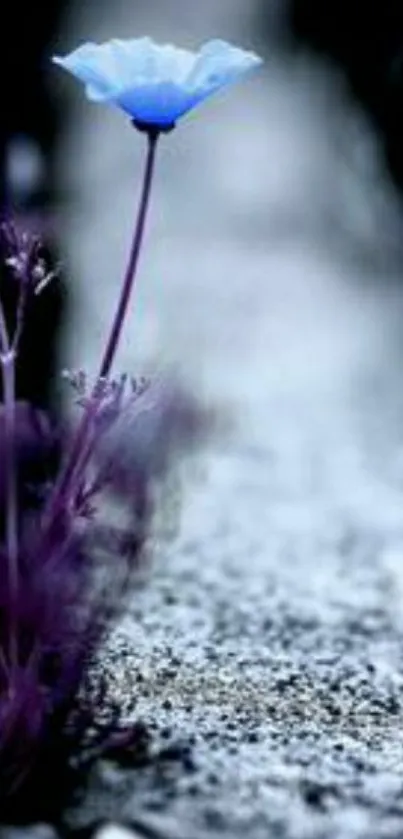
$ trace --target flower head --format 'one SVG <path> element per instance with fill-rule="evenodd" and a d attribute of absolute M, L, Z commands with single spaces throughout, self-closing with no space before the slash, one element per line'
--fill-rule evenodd
<path fill-rule="evenodd" d="M 114 39 L 99 45 L 90 42 L 83 45 L 65 57 L 54 57 L 53 60 L 85 83 L 87 96 L 91 101 L 111 103 L 128 113 L 134 122 L 144 127 L 153 126 L 162 130 L 171 128 L 178 119 L 215 92 L 236 81 L 247 72 L 261 63 L 261 59 L 254 53 L 245 51 L 220 40 L 213 40 L 207 43 L 197 53 L 169 45 L 158 45 L 149 38 L 145 38 L 126 40 Z"/>

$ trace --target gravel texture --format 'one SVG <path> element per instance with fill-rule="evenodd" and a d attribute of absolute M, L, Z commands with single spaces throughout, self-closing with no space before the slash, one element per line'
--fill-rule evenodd
<path fill-rule="evenodd" d="M 377 520 L 356 526 L 334 503 L 334 499 L 321 497 L 326 514 L 315 516 L 307 484 L 301 486 L 298 502 L 274 492 L 276 470 L 269 451 L 256 443 L 253 448 L 240 434 L 201 457 L 203 475 L 193 467 L 186 476 L 186 509 L 179 536 L 155 554 L 151 577 L 134 597 L 133 606 L 94 669 L 88 689 L 99 712 L 98 724 L 107 723 L 112 709 L 117 707 L 123 723 L 132 720 L 139 725 L 137 747 L 127 753 L 123 767 L 120 753 L 96 764 L 82 808 L 71 818 L 74 825 L 117 820 L 160 837 L 250 836 L 255 837 L 399 837 L 403 828 L 403 671 L 400 575 L 401 533 L 390 537 L 380 532 Z M 287 515 L 294 521 L 293 535 L 286 525 Z"/>

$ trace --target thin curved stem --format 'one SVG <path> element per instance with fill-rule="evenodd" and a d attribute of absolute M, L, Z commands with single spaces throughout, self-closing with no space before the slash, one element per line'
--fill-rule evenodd
<path fill-rule="evenodd" d="M 147 136 L 148 146 L 140 200 L 128 262 L 123 281 L 121 292 L 101 362 L 98 377 L 94 385 L 91 397 L 83 415 L 73 440 L 71 450 L 57 482 L 45 515 L 45 525 L 51 526 L 52 519 L 61 512 L 66 503 L 71 486 L 74 482 L 77 465 L 81 458 L 81 454 L 86 445 L 87 437 L 91 430 L 99 405 L 99 380 L 109 376 L 118 346 L 126 316 L 131 295 L 135 280 L 150 199 L 155 161 L 158 132 L 150 132 Z"/>
<path fill-rule="evenodd" d="M 15 369 L 16 357 L 14 349 L 11 347 L 3 308 L 0 303 L 0 359 L 2 372 L 3 388 L 5 432 L 5 497 L 6 514 L 5 519 L 8 579 L 10 602 L 10 647 L 9 651 L 12 665 L 16 666 L 18 662 L 17 627 L 16 623 L 19 583 L 18 550 L 18 513 L 17 490 L 15 434 L 15 405 L 16 401 L 15 382 Z"/>
<path fill-rule="evenodd" d="M 121 294 L 115 314 L 111 330 L 102 360 L 99 373 L 99 378 L 105 378 L 109 375 L 114 359 L 124 323 L 136 275 L 136 271 L 142 244 L 148 207 L 151 191 L 155 160 L 156 148 L 158 133 L 151 133 L 147 135 L 148 147 L 141 199 L 128 263 L 123 282 Z"/>
<path fill-rule="evenodd" d="M 6 484 L 6 531 L 7 547 L 10 575 L 10 586 L 13 600 L 18 592 L 18 518 L 15 452 L 15 355 L 12 350 L 7 356 L 2 356 L 1 361 L 3 373 L 5 420 L 5 433 L 6 443 L 5 462 Z"/>

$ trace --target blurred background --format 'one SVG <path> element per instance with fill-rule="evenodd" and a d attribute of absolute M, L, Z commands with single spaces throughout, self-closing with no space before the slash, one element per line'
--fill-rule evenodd
<path fill-rule="evenodd" d="M 57 366 L 95 368 L 125 264 L 136 207 L 145 142 L 117 111 L 86 103 L 81 85 L 49 64 L 49 54 L 68 52 L 83 41 L 146 35 L 194 48 L 207 38 L 221 37 L 262 54 L 265 66 L 241 84 L 209 101 L 182 121 L 175 133 L 162 139 L 151 214 L 132 315 L 117 364 L 133 373 L 175 365 L 192 388 L 235 408 L 253 435 L 291 451 L 307 452 L 319 446 L 329 455 L 329 440 L 342 438 L 351 453 L 361 445 L 386 468 L 397 469 L 402 422 L 403 312 L 402 186 L 403 12 L 394 0 L 373 3 L 370 9 L 360 0 L 247 0 L 202 0 L 115 0 L 111 2 L 67 0 L 37 14 L 20 51 L 2 50 L 7 75 L 28 79 L 15 96 L 15 85 L 7 93 L 2 142 L 3 202 L 44 225 L 62 258 L 67 297 L 53 301 L 56 311 L 63 311 L 64 329 L 51 330 L 59 319 L 43 314 L 48 359 L 57 355 Z"/>

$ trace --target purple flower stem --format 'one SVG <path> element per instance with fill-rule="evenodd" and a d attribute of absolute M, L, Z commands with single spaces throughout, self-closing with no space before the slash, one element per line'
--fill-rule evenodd
<path fill-rule="evenodd" d="M 45 514 L 44 523 L 48 528 L 68 504 L 68 497 L 71 486 L 76 484 L 77 466 L 81 458 L 81 454 L 87 443 L 87 438 L 97 413 L 99 402 L 99 380 L 109 376 L 116 353 L 125 320 L 134 283 L 143 239 L 150 198 L 155 162 L 156 148 L 159 130 L 147 132 L 147 140 L 148 146 L 140 201 L 129 258 L 117 307 L 100 366 L 98 377 L 95 383 L 90 400 L 74 437 L 69 455 L 59 477 Z"/>
<path fill-rule="evenodd" d="M 15 369 L 16 355 L 14 349 L 10 345 L 7 327 L 2 306 L 0 304 L 0 343 L 1 349 L 0 358 L 2 373 L 3 389 L 5 431 L 5 475 L 6 497 L 6 540 L 10 605 L 10 657 L 11 663 L 15 668 L 18 664 L 17 627 L 17 609 L 19 585 L 18 547 L 18 515 L 17 490 L 15 435 Z"/>
<path fill-rule="evenodd" d="M 144 233 L 145 225 L 151 190 L 158 133 L 154 132 L 147 135 L 148 146 L 142 193 L 139 208 L 137 221 L 130 254 L 120 297 L 99 372 L 99 378 L 105 378 L 109 375 L 114 359 L 124 323 L 135 278 Z"/>

